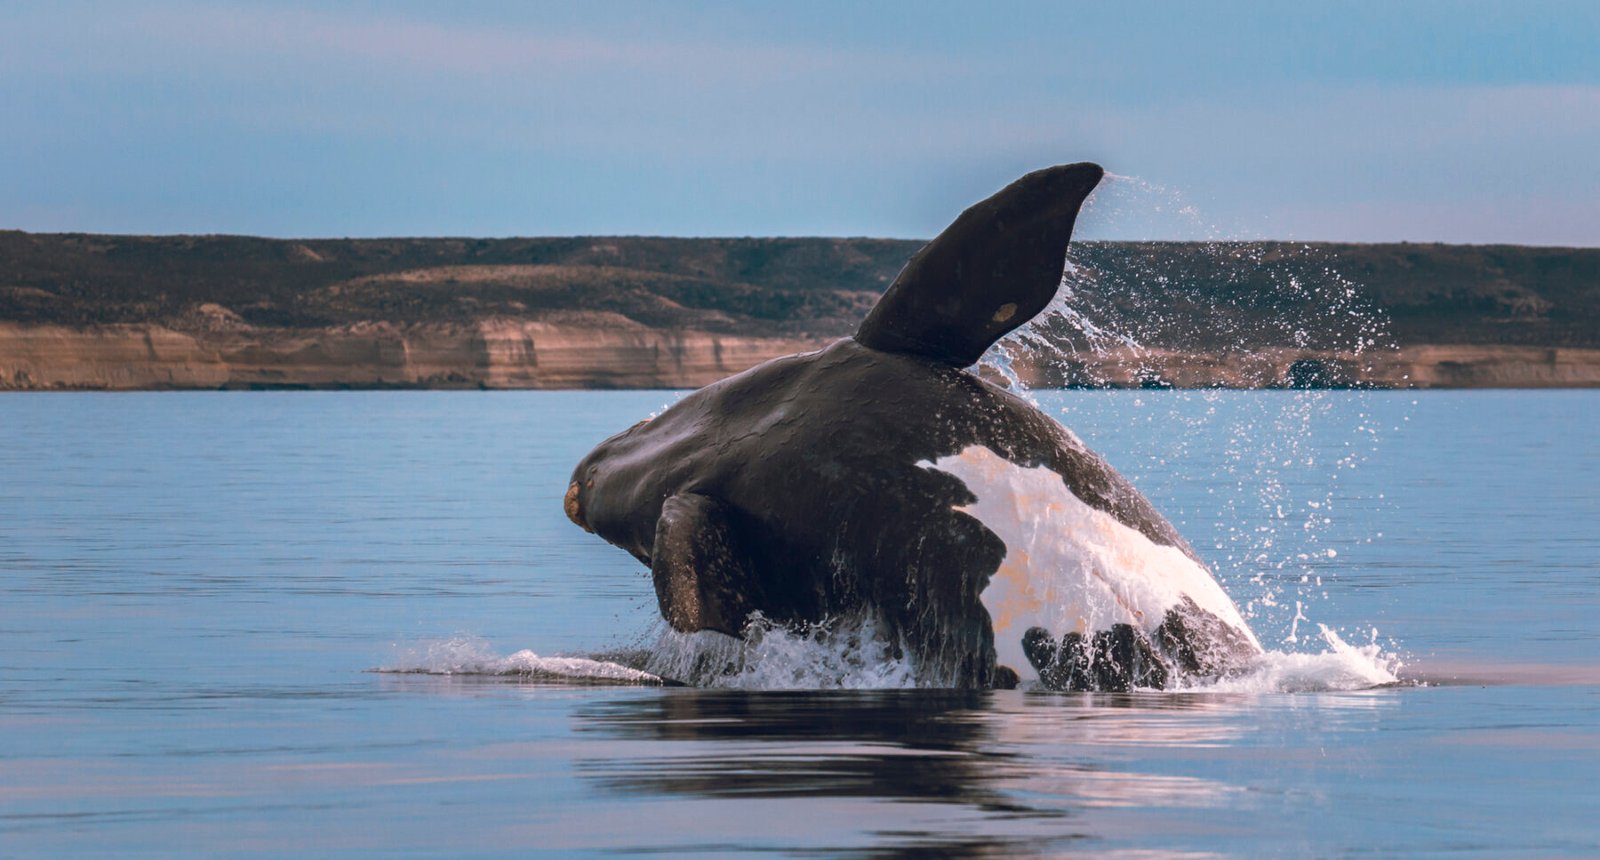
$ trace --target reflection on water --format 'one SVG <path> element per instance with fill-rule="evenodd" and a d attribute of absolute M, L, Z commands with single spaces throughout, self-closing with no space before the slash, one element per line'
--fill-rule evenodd
<path fill-rule="evenodd" d="M 869 798 L 878 803 L 934 804 L 952 810 L 936 826 L 881 834 L 897 845 L 962 854 L 1060 849 L 1063 842 L 1105 835 L 1115 824 L 1096 815 L 1099 810 L 1226 809 L 1260 788 L 1207 775 L 1161 772 L 1206 750 L 1247 749 L 1264 701 L 1259 695 L 1063 694 L 958 691 L 746 692 L 691 690 L 594 702 L 575 709 L 577 735 L 605 740 L 596 754 L 578 758 L 577 773 L 608 794 L 642 798 L 752 799 Z M 1275 698 L 1291 716 L 1301 709 L 1324 730 L 1337 731 L 1396 703 L 1395 692 Z"/>
<path fill-rule="evenodd" d="M 775 692 L 764 694 L 703 692 L 604 703 L 578 710 L 579 731 L 621 741 L 672 742 L 657 755 L 622 761 L 611 758 L 582 762 L 582 772 L 610 790 L 636 794 L 688 794 L 708 797 L 818 795 L 959 802 L 986 808 L 1012 808 L 987 785 L 1001 763 L 985 751 L 993 740 L 993 728 L 985 719 L 986 693 L 885 691 L 832 695 Z"/>

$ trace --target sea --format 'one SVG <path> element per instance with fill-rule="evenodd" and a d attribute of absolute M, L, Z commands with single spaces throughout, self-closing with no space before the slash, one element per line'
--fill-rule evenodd
<path fill-rule="evenodd" d="M 1270 652 L 1249 676 L 1180 690 L 1092 693 L 907 689 L 827 637 L 769 635 L 742 672 L 713 687 L 660 687 L 619 668 L 676 643 L 660 624 L 648 570 L 562 516 L 570 469 L 596 442 L 673 403 L 681 392 L 175 392 L 0 395 L 0 857 L 449 857 L 758 855 L 872 857 L 1600 857 L 1600 391 L 1046 391 L 1029 395 L 1138 485 L 1201 554 Z"/>

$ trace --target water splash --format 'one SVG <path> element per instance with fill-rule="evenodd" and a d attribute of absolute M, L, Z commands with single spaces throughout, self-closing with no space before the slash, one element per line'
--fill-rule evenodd
<path fill-rule="evenodd" d="M 644 666 L 647 671 L 697 686 L 748 689 L 874 689 L 917 687 L 917 672 L 907 649 L 889 636 L 886 626 L 871 612 L 810 625 L 786 626 L 755 616 L 745 630 L 744 640 L 709 631 L 687 634 L 664 628 Z"/>
<path fill-rule="evenodd" d="M 873 616 L 863 615 L 793 629 L 755 618 L 744 641 L 714 632 L 683 634 L 666 628 L 658 633 L 655 648 L 587 656 L 542 656 L 525 649 L 501 656 L 482 638 L 464 636 L 425 642 L 402 649 L 389 664 L 371 671 L 388 674 L 494 678 L 562 685 L 674 685 L 753 690 L 910 689 L 919 686 L 917 671 L 908 650 L 888 637 L 885 626 Z M 1177 695 L 1210 692 L 1253 694 L 1354 691 L 1399 684 L 1400 658 L 1379 646 L 1375 630 L 1369 645 L 1349 645 L 1334 631 L 1320 627 L 1326 649 L 1318 653 L 1266 652 L 1245 673 L 1214 681 L 1192 682 L 1166 692 Z M 1027 680 L 1024 691 L 1038 686 Z"/>
<path fill-rule="evenodd" d="M 631 685 L 664 683 L 662 677 L 621 663 L 588 657 L 542 656 L 530 650 L 520 650 L 508 655 L 497 655 L 487 641 L 471 636 L 459 636 L 450 639 L 420 643 L 402 650 L 390 665 L 372 670 L 379 673 L 398 674 L 492 676 L 561 683 L 602 683 Z"/>
<path fill-rule="evenodd" d="M 1349 644 L 1328 627 L 1319 625 L 1321 637 L 1327 648 L 1319 653 L 1301 653 L 1271 650 L 1260 656 L 1248 673 L 1185 688 L 1183 692 L 1274 693 L 1350 691 L 1400 684 L 1399 672 L 1404 665 L 1398 655 L 1386 651 L 1378 644 L 1375 630 L 1372 643 L 1360 646 Z"/>
<path fill-rule="evenodd" d="M 1396 347 L 1385 315 L 1365 299 L 1357 283 L 1342 273 L 1328 248 L 1306 243 L 1227 239 L 1175 190 L 1131 177 L 1111 176 L 1090 198 L 1078 223 L 1087 230 L 1156 213 L 1173 213 L 1185 220 L 1177 232 L 1206 236 L 1201 242 L 1074 242 L 1070 248 L 1060 289 L 1054 302 L 1028 325 L 1008 337 L 983 367 L 997 371 L 1006 363 L 1021 381 L 1047 387 L 1347 387 L 1370 375 L 1377 354 Z"/>
<path fill-rule="evenodd" d="M 1095 238 L 1101 235 L 1159 235 L 1195 237 L 1205 241 L 1244 235 L 1241 229 L 1225 227 L 1207 220 L 1199 207 L 1188 199 L 1181 189 L 1140 177 L 1107 172 L 1098 187 L 1082 208 L 1077 231 L 1082 238 Z"/>
<path fill-rule="evenodd" d="M 742 640 L 710 631 L 687 634 L 665 628 L 658 632 L 656 646 L 637 657 L 639 667 L 650 674 L 700 687 L 763 690 L 904 689 L 930 685 L 921 677 L 910 650 L 891 638 L 887 627 L 874 614 L 859 615 L 791 628 L 755 617 Z M 1375 629 L 1367 645 L 1351 645 L 1332 629 L 1319 624 L 1322 650 L 1312 652 L 1268 651 L 1260 655 L 1245 672 L 1220 679 L 1189 680 L 1168 693 L 1179 694 L 1211 692 L 1255 694 L 1356 691 L 1400 684 L 1401 657 L 1381 646 Z M 1022 690 L 1038 689 L 1036 681 L 1024 681 Z"/>
<path fill-rule="evenodd" d="M 1380 441 L 1380 429 L 1360 393 L 1341 395 L 1340 406 L 1353 396 L 1359 405 L 1353 421 L 1323 389 L 1356 383 L 1378 355 L 1397 346 L 1385 315 L 1364 299 L 1358 284 L 1340 272 L 1326 249 L 1302 243 L 1221 240 L 1224 233 L 1175 190 L 1133 177 L 1111 176 L 1089 201 L 1079 222 L 1091 232 L 1124 222 L 1177 217 L 1181 233 L 1206 236 L 1202 243 L 1074 242 L 1056 298 L 1044 312 L 995 346 L 978 368 L 1038 405 L 1035 388 L 1199 388 L 1132 400 L 1137 419 L 1173 430 L 1148 436 L 1158 442 L 1117 467 L 1139 484 L 1159 483 L 1175 464 L 1201 463 L 1211 494 L 1208 509 L 1188 511 L 1157 503 L 1184 532 L 1185 519 L 1204 518 L 1217 538 L 1198 548 L 1264 640 L 1296 645 L 1326 595 L 1339 540 L 1372 540 L 1339 534 L 1338 511 L 1349 505 L 1382 505 L 1382 499 L 1354 499 L 1342 491 L 1339 477 L 1366 462 Z M 1075 398 L 1057 412 L 1087 438 L 1118 436 L 1126 424 L 1099 427 L 1103 402 Z M 1288 388 L 1280 397 L 1229 398 L 1217 388 Z M 1127 422 L 1125 412 L 1109 420 Z"/>

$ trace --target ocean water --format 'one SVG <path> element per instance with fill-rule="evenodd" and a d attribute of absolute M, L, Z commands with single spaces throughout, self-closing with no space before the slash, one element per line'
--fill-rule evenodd
<path fill-rule="evenodd" d="M 1037 400 L 1125 473 L 1181 528 L 1276 655 L 1245 683 L 1182 693 L 1084 694 L 883 689 L 901 678 L 820 643 L 768 639 L 769 669 L 736 690 L 625 685 L 584 663 L 665 648 L 647 573 L 628 556 L 567 523 L 559 505 L 571 466 L 598 440 L 673 401 L 672 392 L 447 392 L 54 394 L 0 398 L 0 856 L 479 856 L 760 853 L 866 856 L 1598 856 L 1600 840 L 1600 392 L 1165 392 L 1040 392 Z M 872 689 L 754 689 L 828 680 Z"/>

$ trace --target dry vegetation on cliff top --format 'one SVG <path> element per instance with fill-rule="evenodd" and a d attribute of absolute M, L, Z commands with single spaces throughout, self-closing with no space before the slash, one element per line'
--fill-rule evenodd
<path fill-rule="evenodd" d="M 920 243 L 913 241 L 861 239 L 681 239 L 640 237 L 499 239 L 282 240 L 224 236 L 142 237 L 0 231 L 0 322 L 84 327 L 114 323 L 158 323 L 181 331 L 244 327 L 315 328 L 378 320 L 402 324 L 471 321 L 490 317 L 630 325 L 758 335 L 836 335 L 850 332 Z M 1285 302 L 1320 303 L 1324 293 L 1284 291 L 1287 282 L 1325 283 L 1331 270 L 1358 292 L 1361 302 L 1385 311 L 1398 342 L 1600 346 L 1600 249 L 1398 244 L 1200 243 L 1079 243 L 1073 255 L 1099 300 L 1125 316 L 1155 321 L 1140 330 L 1150 346 L 1194 347 L 1273 345 L 1288 336 L 1277 327 L 1253 325 L 1250 316 L 1277 312 Z M 1201 316 L 1211 321 L 1206 331 L 1157 323 Z"/>

